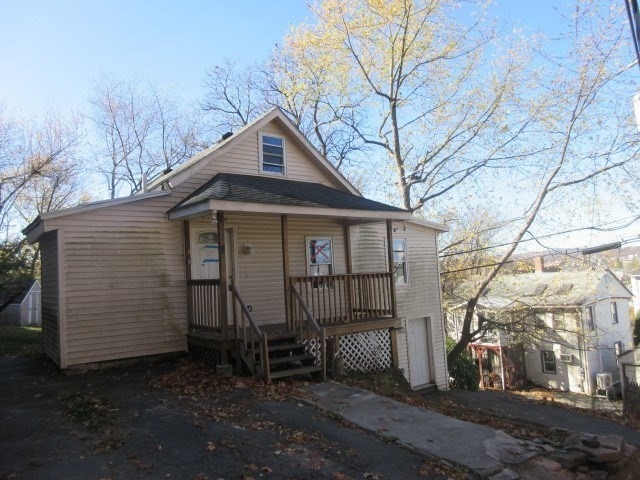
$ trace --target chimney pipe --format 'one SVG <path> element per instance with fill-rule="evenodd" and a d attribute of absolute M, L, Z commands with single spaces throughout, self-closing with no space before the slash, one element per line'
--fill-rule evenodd
<path fill-rule="evenodd" d="M 539 256 L 534 259 L 534 265 L 536 274 L 537 273 L 541 273 L 545 271 L 544 261 L 544 257 L 543 256 Z"/>

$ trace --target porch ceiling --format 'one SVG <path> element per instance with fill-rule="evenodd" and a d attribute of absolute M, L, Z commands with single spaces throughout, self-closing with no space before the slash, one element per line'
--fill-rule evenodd
<path fill-rule="evenodd" d="M 221 173 L 214 177 L 177 205 L 167 212 L 170 220 L 193 218 L 214 210 L 240 212 L 323 216 L 366 220 L 373 219 L 407 220 L 411 218 L 411 213 L 405 210 L 316 183 L 301 182 L 261 176 L 226 174 Z"/>

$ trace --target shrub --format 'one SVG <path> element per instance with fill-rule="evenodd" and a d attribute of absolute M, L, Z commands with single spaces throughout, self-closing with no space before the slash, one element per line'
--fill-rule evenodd
<path fill-rule="evenodd" d="M 450 378 L 449 387 L 453 390 L 467 390 L 474 391 L 478 389 L 479 381 L 479 374 L 477 365 L 466 350 L 460 355 L 455 363 L 449 367 L 449 372 Z M 447 338 L 446 344 L 448 353 L 452 350 L 456 343 L 452 338 Z"/>
<path fill-rule="evenodd" d="M 638 312 L 635 317 L 633 334 L 634 344 L 637 347 L 640 343 L 640 312 Z"/>

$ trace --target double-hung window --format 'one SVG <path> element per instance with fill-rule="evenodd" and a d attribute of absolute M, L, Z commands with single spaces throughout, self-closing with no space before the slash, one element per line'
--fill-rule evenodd
<path fill-rule="evenodd" d="M 585 310 L 586 318 L 586 326 L 587 330 L 592 331 L 595 329 L 594 307 L 592 306 L 587 306 Z"/>
<path fill-rule="evenodd" d="M 555 355 L 553 351 L 546 350 L 542 350 L 541 352 L 542 371 L 545 373 L 551 373 L 556 374 L 556 362 Z"/>
<path fill-rule="evenodd" d="M 405 285 L 408 283 L 407 268 L 406 243 L 406 239 L 401 238 L 399 239 L 393 239 L 393 258 L 394 266 L 393 271 L 396 285 Z"/>
<path fill-rule="evenodd" d="M 260 141 L 261 170 L 262 172 L 285 175 L 285 143 L 284 138 L 272 135 L 260 134 Z"/>
<path fill-rule="evenodd" d="M 332 275 L 332 265 L 333 261 L 332 256 L 332 238 L 307 238 L 308 265 L 309 275 Z"/>

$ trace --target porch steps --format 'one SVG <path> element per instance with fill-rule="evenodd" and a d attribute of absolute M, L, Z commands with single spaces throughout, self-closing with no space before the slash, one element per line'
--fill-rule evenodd
<path fill-rule="evenodd" d="M 321 367 L 315 365 L 311 366 L 301 367 L 282 370 L 273 371 L 269 374 L 272 379 L 302 375 L 314 373 L 320 371 Z"/>
<path fill-rule="evenodd" d="M 269 378 L 272 379 L 303 375 L 321 371 L 322 367 L 316 364 L 316 356 L 306 351 L 306 345 L 300 341 L 298 335 L 292 332 L 279 330 L 275 331 L 272 330 L 267 332 L 268 338 L 268 348 Z M 259 359 L 259 354 L 256 350 L 255 367 L 257 371 Z M 251 351 L 251 344 L 247 344 L 246 352 Z"/>

